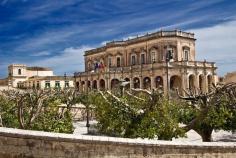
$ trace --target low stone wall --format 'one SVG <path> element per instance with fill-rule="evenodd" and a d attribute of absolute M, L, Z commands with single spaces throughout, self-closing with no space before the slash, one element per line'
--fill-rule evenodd
<path fill-rule="evenodd" d="M 36 131 L 29 131 L 16 129 L 4 128 L 0 128 L 0 158 L 44 158 L 42 157 L 51 158 L 145 158 L 143 157 L 152 158 L 200 158 L 209 158 L 213 157 L 222 158 L 236 158 L 236 143 L 220 143 L 216 142 L 208 143 L 173 142 L 135 139 L 130 139 L 106 137 L 88 136 L 83 136 L 42 132 Z"/>

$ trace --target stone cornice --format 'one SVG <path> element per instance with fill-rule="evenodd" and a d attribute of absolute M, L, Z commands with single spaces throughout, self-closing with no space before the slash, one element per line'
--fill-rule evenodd
<path fill-rule="evenodd" d="M 108 49 L 106 48 L 117 47 L 125 47 L 134 44 L 143 42 L 154 39 L 161 38 L 166 38 L 173 37 L 184 38 L 192 40 L 196 40 L 193 33 L 189 33 L 176 30 L 174 31 L 161 31 L 149 34 L 131 39 L 130 39 L 123 41 L 114 41 L 106 43 L 106 45 L 98 48 L 86 51 L 85 52 L 84 56 L 92 55 L 93 54 L 105 52 Z"/>

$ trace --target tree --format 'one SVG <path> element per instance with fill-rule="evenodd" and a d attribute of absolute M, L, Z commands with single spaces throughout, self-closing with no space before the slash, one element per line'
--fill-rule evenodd
<path fill-rule="evenodd" d="M 51 93 L 51 91 L 47 90 L 48 91 L 42 90 L 32 89 L 34 90 L 21 91 L 11 90 L 7 91 L 3 91 L 3 93 L 7 99 L 14 102 L 16 107 L 17 107 L 17 116 L 19 124 L 21 129 L 26 129 L 30 128 L 33 122 L 38 116 L 42 111 L 44 101 L 48 98 Z"/>
<path fill-rule="evenodd" d="M 17 108 L 15 107 L 13 102 L 8 100 L 4 97 L 0 95 L 0 127 L 18 127 L 19 123 L 18 125 L 17 116 Z"/>
<path fill-rule="evenodd" d="M 70 110 L 63 111 L 63 116 L 59 107 L 60 103 L 61 104 L 60 100 L 56 96 L 55 91 L 51 90 L 43 90 L 33 89 L 31 90 L 11 90 L 2 92 L 0 98 L 1 107 L 2 125 L 6 127 L 11 127 L 25 129 L 32 129 L 48 131 L 59 132 L 64 132 L 69 133 L 73 132 L 72 120 Z M 2 114 L 3 110 L 5 112 Z"/>
<path fill-rule="evenodd" d="M 192 129 L 198 133 L 202 138 L 202 140 L 208 142 L 212 140 L 212 131 L 216 129 L 231 130 L 236 129 L 236 122 L 235 124 L 236 116 L 236 83 L 229 83 L 231 84 L 213 86 L 210 93 L 203 93 L 200 91 L 185 91 L 187 96 L 182 96 L 178 93 L 179 97 L 187 102 L 183 103 L 181 107 L 181 116 L 180 114 L 181 119 L 180 121 L 187 125 L 183 127 L 186 132 Z"/>
<path fill-rule="evenodd" d="M 170 140 L 174 137 L 184 136 L 184 131 L 179 127 L 178 122 L 178 110 L 176 110 L 178 106 L 175 102 L 167 100 L 164 98 L 163 94 L 157 91 L 150 91 L 139 89 L 132 89 L 132 92 L 125 91 L 123 95 L 113 93 L 109 91 L 105 92 L 99 91 L 98 94 L 93 96 L 94 105 L 95 105 L 96 118 L 98 122 L 98 128 L 101 133 L 114 136 L 134 138 L 140 137 L 145 138 L 157 138 L 163 140 Z"/>
<path fill-rule="evenodd" d="M 62 90 L 58 89 L 56 94 L 57 94 L 58 99 L 60 99 L 63 104 L 65 104 L 68 110 L 71 110 L 72 106 L 78 103 L 79 99 L 79 94 L 77 90 L 73 88 L 66 88 Z"/>

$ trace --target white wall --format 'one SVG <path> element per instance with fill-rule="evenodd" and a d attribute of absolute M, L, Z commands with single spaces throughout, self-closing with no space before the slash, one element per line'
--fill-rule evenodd
<path fill-rule="evenodd" d="M 45 87 L 46 80 L 41 80 L 40 83 L 41 89 L 44 89 Z M 54 81 L 50 81 L 50 86 L 51 88 L 55 88 L 55 86 L 56 80 L 52 80 Z M 60 81 L 60 87 L 63 88 L 65 87 L 65 81 Z M 69 81 L 69 87 L 74 87 L 74 81 Z"/>
<path fill-rule="evenodd" d="M 34 76 L 53 76 L 53 71 L 49 70 L 51 71 L 37 71 L 27 70 L 26 74 L 28 78 Z"/>

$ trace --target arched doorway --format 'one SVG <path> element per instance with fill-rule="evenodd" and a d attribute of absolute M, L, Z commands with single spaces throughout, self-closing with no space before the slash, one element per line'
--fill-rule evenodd
<path fill-rule="evenodd" d="M 188 82 L 189 80 L 188 84 L 189 82 L 189 90 L 194 90 L 195 86 L 194 87 L 195 78 L 193 77 L 196 77 L 192 74 L 191 74 L 188 79 L 189 79 Z"/>
<path fill-rule="evenodd" d="M 171 77 L 170 80 L 170 90 L 174 90 L 178 88 L 180 91 L 182 87 L 181 81 L 181 78 L 179 76 L 175 75 Z"/>
<path fill-rule="evenodd" d="M 151 89 L 151 79 L 149 77 L 145 77 L 143 80 L 143 88 L 146 89 Z"/>
<path fill-rule="evenodd" d="M 111 82 L 111 89 L 115 89 L 119 88 L 119 80 L 117 79 L 112 79 Z"/>
<path fill-rule="evenodd" d="M 87 81 L 87 86 L 88 90 L 91 90 L 91 82 L 89 81 Z"/>
<path fill-rule="evenodd" d="M 101 90 L 105 90 L 105 80 L 104 79 L 100 79 L 99 85 L 100 89 Z"/>
<path fill-rule="evenodd" d="M 204 79 L 203 75 L 199 75 L 199 88 L 202 92 L 203 91 Z"/>
<path fill-rule="evenodd" d="M 130 79 L 128 78 L 123 79 L 128 82 L 129 82 L 129 85 L 128 83 L 125 87 L 125 89 L 129 89 L 130 88 Z"/>
<path fill-rule="evenodd" d="M 85 91 L 85 81 L 81 81 L 82 92 L 83 91 Z"/>
<path fill-rule="evenodd" d="M 92 89 L 97 89 L 97 80 L 94 80 L 92 84 Z"/>
<path fill-rule="evenodd" d="M 163 78 L 161 76 L 157 76 L 155 79 L 155 87 L 158 89 L 163 89 Z"/>
<path fill-rule="evenodd" d="M 138 77 L 135 77 L 133 80 L 133 84 L 135 89 L 141 88 L 140 87 L 140 81 Z"/>
<path fill-rule="evenodd" d="M 79 90 L 80 90 L 80 83 L 78 82 L 76 82 L 76 89 Z"/>
<path fill-rule="evenodd" d="M 209 93 L 211 90 L 211 88 L 213 83 L 212 79 L 212 75 L 208 75 L 207 77 L 208 91 Z"/>

